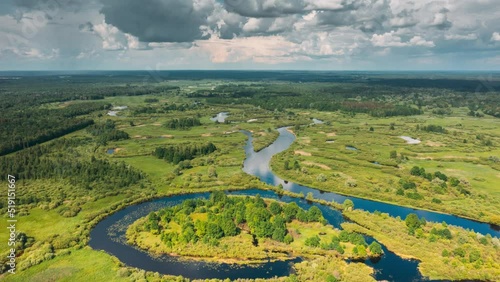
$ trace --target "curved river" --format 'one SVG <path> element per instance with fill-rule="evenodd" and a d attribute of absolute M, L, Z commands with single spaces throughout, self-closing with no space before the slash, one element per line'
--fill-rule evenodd
<path fill-rule="evenodd" d="M 131 206 L 107 217 L 97 224 L 91 231 L 89 244 L 92 248 L 105 251 L 115 256 L 126 265 L 164 274 L 179 275 L 193 279 L 217 278 L 221 279 L 252 278 L 266 278 L 289 275 L 294 263 L 301 261 L 301 258 L 285 261 L 278 261 L 252 265 L 239 265 L 188 260 L 182 260 L 176 257 L 165 255 L 158 257 L 152 257 L 146 252 L 138 249 L 126 243 L 125 233 L 128 226 L 139 218 L 164 207 L 177 205 L 188 199 L 209 197 L 209 193 L 197 193 L 163 198 Z M 445 222 L 470 229 L 484 234 L 488 233 L 494 236 L 499 236 L 500 231 L 493 229 L 490 225 L 449 215 L 407 208 L 384 203 L 344 196 L 333 193 L 321 192 L 315 189 L 284 181 L 271 172 L 269 165 L 272 156 L 287 149 L 295 141 L 295 136 L 283 128 L 279 128 L 280 136 L 273 144 L 257 153 L 253 150 L 251 133 L 243 131 L 249 138 L 245 147 L 246 157 L 243 170 L 248 173 L 259 177 L 262 181 L 272 185 L 282 184 L 289 191 L 306 194 L 310 192 L 318 199 L 333 200 L 340 202 L 350 198 L 354 203 L 356 208 L 361 208 L 372 212 L 376 210 L 404 218 L 408 213 L 416 213 L 430 221 Z M 418 261 L 404 260 L 383 247 L 385 253 L 382 258 L 375 260 L 366 260 L 365 263 L 375 269 L 375 276 L 376 280 L 401 281 L 420 281 L 424 279 L 418 271 Z M 272 191 L 253 189 L 241 191 L 229 192 L 236 195 L 255 195 L 259 194 L 263 197 L 277 199 L 284 202 L 295 202 L 303 208 L 307 209 L 314 205 L 320 208 L 328 222 L 339 229 L 344 219 L 340 212 L 325 206 L 286 196 L 281 196 Z M 367 242 L 371 244 L 372 238 L 367 237 Z"/>

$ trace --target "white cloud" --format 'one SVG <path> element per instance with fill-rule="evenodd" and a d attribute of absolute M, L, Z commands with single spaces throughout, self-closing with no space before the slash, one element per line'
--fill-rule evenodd
<path fill-rule="evenodd" d="M 99 24 L 87 26 L 83 28 L 79 28 L 84 32 L 90 32 L 95 34 L 102 39 L 102 48 L 105 50 L 110 50 L 114 51 L 119 50 L 125 50 L 129 49 L 140 50 L 148 49 L 149 47 L 147 43 L 141 42 L 134 36 L 127 33 L 124 33 L 114 26 L 103 21 Z"/>
<path fill-rule="evenodd" d="M 495 32 L 492 34 L 491 41 L 500 41 L 500 34 L 499 32 Z"/>
<path fill-rule="evenodd" d="M 478 38 L 476 34 L 471 33 L 471 34 L 462 35 L 458 34 L 446 34 L 445 37 L 446 40 L 475 40 Z"/>
<path fill-rule="evenodd" d="M 422 36 L 415 36 L 411 38 L 408 42 L 403 42 L 400 36 L 398 36 L 394 30 L 390 32 L 386 33 L 380 35 L 376 34 L 373 35 L 371 41 L 373 46 L 380 47 L 405 47 L 412 46 L 431 47 L 435 46 L 434 42 L 425 40 Z"/>
<path fill-rule="evenodd" d="M 371 39 L 373 46 L 380 47 L 402 47 L 407 46 L 407 44 L 402 42 L 400 37 L 396 35 L 394 31 L 390 31 L 392 32 L 385 33 L 380 35 L 376 34 L 373 35 Z"/>
<path fill-rule="evenodd" d="M 431 47 L 435 47 L 435 46 L 434 42 L 425 40 L 425 39 L 420 36 L 413 36 L 415 37 L 411 38 L 408 45 L 413 46 Z"/>

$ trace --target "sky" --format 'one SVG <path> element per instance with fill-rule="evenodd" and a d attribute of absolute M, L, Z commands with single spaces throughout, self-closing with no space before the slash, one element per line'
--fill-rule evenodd
<path fill-rule="evenodd" d="M 278 0 L 0 0 L 0 70 L 133 70 L 218 69 L 343 70 L 500 70 L 500 4 L 498 0 Z"/>

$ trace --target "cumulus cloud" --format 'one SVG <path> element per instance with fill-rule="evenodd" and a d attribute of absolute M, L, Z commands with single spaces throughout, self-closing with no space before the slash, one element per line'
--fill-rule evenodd
<path fill-rule="evenodd" d="M 94 25 L 88 22 L 79 26 L 80 31 L 93 33 L 102 39 L 102 49 L 115 51 L 117 50 L 136 49 L 140 50 L 149 48 L 148 43 L 140 42 L 136 36 L 121 32 L 117 27 L 108 24 L 104 22 Z"/>
<path fill-rule="evenodd" d="M 373 34 L 371 41 L 373 46 L 380 47 L 401 47 L 412 46 L 431 47 L 435 46 L 434 42 L 426 40 L 420 36 L 416 36 L 412 37 L 409 41 L 405 42 L 402 41 L 401 37 L 397 35 L 394 31 L 382 34 Z"/>
<path fill-rule="evenodd" d="M 41 60 L 71 58 L 83 64 L 85 59 L 99 57 L 99 61 L 124 61 L 140 63 L 151 57 L 153 61 L 160 60 L 165 54 L 185 64 L 192 63 L 195 69 L 199 60 L 223 64 L 233 62 L 274 63 L 339 60 L 344 59 L 372 62 L 383 56 L 389 56 L 409 59 L 410 55 L 415 62 L 422 56 L 429 62 L 443 62 L 446 57 L 455 55 L 459 58 L 489 56 L 500 52 L 500 34 L 497 28 L 500 24 L 500 11 L 497 0 L 472 1 L 468 0 L 276 0 L 151 0 L 146 3 L 135 0 L 51 0 L 44 1 L 25 0 L 0 0 L 0 50 L 3 58 L 10 56 L 30 60 Z"/>
<path fill-rule="evenodd" d="M 110 24 L 122 31 L 136 37 L 141 41 L 150 42 L 190 42 L 194 40 L 205 38 L 200 26 L 201 27 L 207 24 L 207 19 L 213 11 L 215 6 L 215 0 L 151 0 L 146 4 L 141 1 L 131 0 L 103 0 L 101 12 L 105 17 L 106 23 Z"/>

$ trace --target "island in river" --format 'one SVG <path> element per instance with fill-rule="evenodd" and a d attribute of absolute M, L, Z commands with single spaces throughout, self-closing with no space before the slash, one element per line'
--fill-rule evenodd
<path fill-rule="evenodd" d="M 362 235 L 358 233 L 338 230 L 328 225 L 319 207 L 313 206 L 306 211 L 293 202 L 287 204 L 272 200 L 265 200 L 258 195 L 254 197 L 228 196 L 222 192 L 214 192 L 208 200 L 197 199 L 185 200 L 182 204 L 162 209 L 138 220 L 127 229 L 127 241 L 153 253 L 175 255 L 188 258 L 229 263 L 260 263 L 271 260 L 287 260 L 299 257 L 306 259 L 318 256 L 332 256 L 338 259 L 364 259 L 368 257 L 378 257 L 383 254 L 381 245 L 374 241 L 369 246 Z"/>

